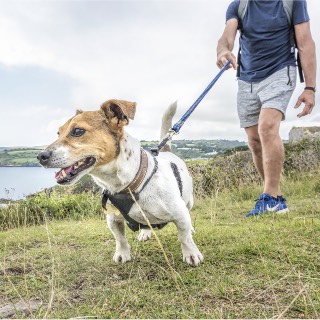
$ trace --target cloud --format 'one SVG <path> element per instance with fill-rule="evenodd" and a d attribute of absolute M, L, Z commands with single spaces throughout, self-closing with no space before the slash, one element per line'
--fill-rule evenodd
<path fill-rule="evenodd" d="M 219 70 L 215 64 L 216 55 L 215 46 L 224 28 L 225 10 L 231 0 L 209 1 L 137 1 L 10 1 L 3 2 L 0 14 L 0 37 L 5 44 L 0 51 L 0 73 L 4 72 L 0 86 L 7 84 L 5 92 L 0 92 L 0 108 L 2 112 L 10 107 L 17 113 L 24 114 L 23 121 L 12 114 L 5 120 L 12 125 L 0 126 L 0 145 L 45 144 L 52 139 L 53 127 L 66 118 L 73 115 L 76 108 L 94 110 L 104 101 L 111 98 L 121 98 L 138 102 L 137 116 L 127 129 L 139 139 L 157 139 L 162 111 L 173 101 L 178 100 L 178 112 L 175 121 L 191 106 Z M 246 139 L 244 132 L 240 129 L 236 109 L 236 95 L 237 85 L 234 71 L 227 70 L 207 95 L 182 129 L 179 138 L 233 138 Z M 315 16 L 319 10 L 315 0 L 308 0 L 310 16 Z M 288 123 L 297 123 L 295 110 L 288 112 Z M 313 32 L 315 37 L 319 22 L 314 19 Z M 287 125 L 281 128 L 281 135 L 286 135 Z M 44 107 L 45 111 L 34 114 L 35 109 Z M 21 136 L 16 128 L 31 134 Z M 310 123 L 311 118 L 304 123 Z"/>

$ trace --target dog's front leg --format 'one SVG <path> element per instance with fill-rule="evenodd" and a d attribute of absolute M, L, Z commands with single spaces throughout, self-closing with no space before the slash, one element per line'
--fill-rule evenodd
<path fill-rule="evenodd" d="M 186 207 L 186 214 L 182 217 L 174 222 L 176 225 L 178 232 L 178 236 L 181 246 L 183 257 L 183 261 L 187 262 L 190 266 L 197 266 L 203 260 L 203 256 L 197 247 L 193 240 L 192 235 L 193 230 L 190 217 Z"/>
<path fill-rule="evenodd" d="M 130 246 L 125 236 L 125 225 L 122 216 L 118 217 L 113 213 L 108 213 L 107 216 L 107 224 L 114 236 L 116 241 L 116 251 L 114 255 L 113 260 L 117 263 L 121 262 L 124 263 L 131 260 L 130 250 Z"/>

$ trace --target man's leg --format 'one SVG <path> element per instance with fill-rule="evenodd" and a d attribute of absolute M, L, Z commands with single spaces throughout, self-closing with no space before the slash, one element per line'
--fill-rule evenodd
<path fill-rule="evenodd" d="M 263 108 L 261 111 L 258 125 L 246 128 L 245 129 L 248 136 L 248 142 L 253 158 L 254 163 L 260 175 L 264 182 L 264 188 L 263 192 L 271 195 L 276 198 L 279 195 L 281 195 L 280 186 L 280 178 L 284 160 L 284 149 L 282 141 L 279 134 L 279 128 L 282 117 L 282 113 L 275 109 L 271 109 Z"/>
<path fill-rule="evenodd" d="M 279 110 L 273 109 L 263 108 L 260 114 L 258 126 L 258 134 L 260 138 L 262 149 L 262 158 L 264 178 L 264 189 L 263 193 L 267 193 L 276 198 L 279 195 L 281 195 L 280 186 L 280 179 L 284 161 L 284 147 L 281 139 L 279 133 L 280 123 L 282 118 L 282 114 Z"/>
<path fill-rule="evenodd" d="M 258 215 L 265 212 L 271 211 L 280 213 L 288 212 L 287 205 L 285 199 L 281 197 L 280 184 L 280 178 L 284 160 L 284 148 L 279 133 L 280 122 L 282 118 L 282 112 L 275 109 L 263 108 L 261 111 L 259 118 L 258 125 L 246 128 L 245 129 L 248 136 L 248 142 L 253 158 L 254 163 L 264 182 L 264 188 L 262 193 L 256 203 L 254 208 L 245 217 Z"/>
<path fill-rule="evenodd" d="M 287 67 L 276 72 L 267 78 L 257 83 L 253 82 L 249 91 L 248 88 L 249 83 L 239 82 L 238 101 L 238 112 L 241 125 L 247 131 L 249 145 L 253 155 L 253 159 L 258 171 L 263 179 L 264 183 L 263 193 L 261 194 L 254 207 L 246 216 L 254 216 L 266 212 L 275 212 L 279 213 L 288 212 L 288 208 L 286 203 L 286 199 L 281 196 L 280 185 L 280 179 L 284 161 L 284 148 L 279 133 L 280 123 L 285 117 L 286 110 L 296 83 L 296 71 L 295 67 Z M 254 104 L 255 99 L 256 109 Z"/>
<path fill-rule="evenodd" d="M 264 173 L 263 164 L 262 151 L 262 147 L 260 138 L 258 130 L 258 125 L 257 125 L 245 128 L 248 138 L 248 144 L 252 154 L 254 164 L 263 181 L 264 181 Z"/>

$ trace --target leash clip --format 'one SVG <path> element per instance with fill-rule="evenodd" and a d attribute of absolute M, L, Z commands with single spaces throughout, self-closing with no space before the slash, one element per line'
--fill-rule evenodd
<path fill-rule="evenodd" d="M 158 156 L 159 152 L 166 144 L 169 140 L 171 140 L 174 135 L 178 133 L 172 128 L 168 131 L 167 135 L 156 148 L 151 148 L 150 150 L 153 156 Z"/>
<path fill-rule="evenodd" d="M 174 135 L 179 134 L 179 132 L 177 132 L 173 129 L 171 129 L 173 128 L 169 129 L 169 131 L 167 135 L 167 139 L 168 137 L 170 141 Z"/>

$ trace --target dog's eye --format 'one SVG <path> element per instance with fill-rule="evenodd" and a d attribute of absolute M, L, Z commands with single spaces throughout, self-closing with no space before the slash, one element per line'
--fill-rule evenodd
<path fill-rule="evenodd" d="M 74 128 L 72 132 L 71 133 L 72 136 L 77 137 L 81 136 L 85 133 L 85 129 L 81 128 Z"/>

